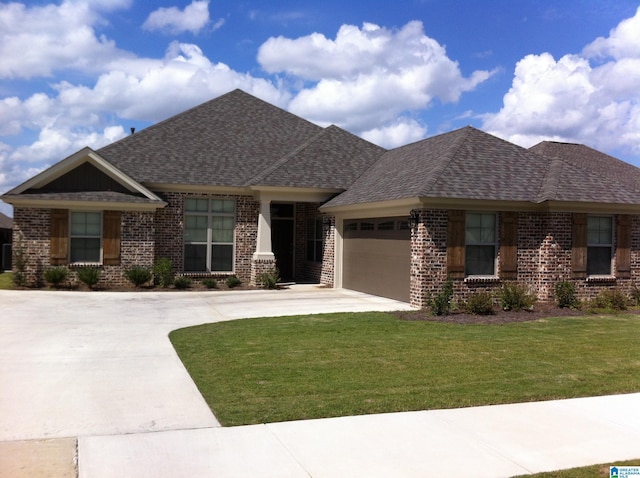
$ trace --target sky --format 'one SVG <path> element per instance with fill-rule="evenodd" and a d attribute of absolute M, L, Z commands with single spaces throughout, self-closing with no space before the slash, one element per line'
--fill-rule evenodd
<path fill-rule="evenodd" d="M 640 1 L 620 0 L 298 0 L 161 0 L 66 0 L 62 1 L 0 2 L 0 195 L 85 146 L 99 148 L 168 117 L 238 88 L 320 125 L 336 125 L 384 147 L 391 148 L 470 125 L 527 148 L 544 140 L 583 143 L 640 167 Z M 0 201 L 0 211 L 12 216 L 12 207 Z"/>

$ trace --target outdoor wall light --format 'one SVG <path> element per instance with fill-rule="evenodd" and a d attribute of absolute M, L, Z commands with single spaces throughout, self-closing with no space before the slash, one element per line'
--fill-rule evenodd
<path fill-rule="evenodd" d="M 408 224 L 411 229 L 415 228 L 418 225 L 420 217 L 417 211 L 413 210 L 412 210 L 409 217 L 408 218 Z"/>
<path fill-rule="evenodd" d="M 330 230 L 332 223 L 331 217 L 325 216 L 322 218 L 322 223 L 324 231 L 326 231 Z"/>

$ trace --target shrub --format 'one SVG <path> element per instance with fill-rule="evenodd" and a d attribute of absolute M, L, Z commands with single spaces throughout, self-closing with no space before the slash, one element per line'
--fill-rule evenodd
<path fill-rule="evenodd" d="M 517 311 L 531 309 L 536 301 L 536 297 L 532 294 L 529 293 L 525 285 L 512 282 L 508 282 L 503 285 L 500 296 L 501 304 L 504 311 Z"/>
<path fill-rule="evenodd" d="M 480 315 L 491 315 L 495 313 L 494 307 L 493 298 L 492 294 L 488 292 L 475 292 L 469 296 L 466 307 L 469 312 L 473 314 Z"/>
<path fill-rule="evenodd" d="M 576 296 L 576 291 L 575 284 L 567 281 L 564 281 L 556 283 L 555 288 L 555 293 L 557 305 L 562 308 L 576 308 L 579 306 L 579 302 Z"/>
<path fill-rule="evenodd" d="M 159 285 L 164 288 L 170 287 L 174 282 L 173 268 L 172 265 L 171 260 L 165 257 L 162 257 L 157 260 L 153 266 L 153 277 L 155 285 Z"/>
<path fill-rule="evenodd" d="M 280 279 L 279 274 L 279 270 L 276 268 L 271 271 L 259 274 L 256 279 L 257 284 L 261 285 L 264 289 L 276 289 L 278 283 Z"/>
<path fill-rule="evenodd" d="M 623 293 L 618 289 L 614 288 L 612 289 L 606 289 L 601 291 L 591 302 L 590 306 L 597 309 L 614 310 L 627 310 L 627 299 Z"/>
<path fill-rule="evenodd" d="M 94 267 L 86 267 L 78 269 L 77 274 L 79 280 L 86 285 L 91 289 L 98 283 L 102 272 L 100 268 Z"/>
<path fill-rule="evenodd" d="M 215 289 L 218 287 L 218 283 L 216 279 L 210 278 L 206 278 L 201 281 L 202 285 L 209 289 Z"/>
<path fill-rule="evenodd" d="M 23 238 L 22 233 L 19 233 L 15 249 L 13 260 L 14 269 L 13 280 L 14 285 L 18 287 L 25 287 L 27 282 L 26 278 L 26 274 L 27 260 L 23 245 Z"/>
<path fill-rule="evenodd" d="M 432 314 L 437 316 L 446 315 L 450 313 L 451 309 L 451 300 L 453 296 L 453 284 L 452 280 L 447 280 L 444 284 L 442 289 L 433 299 L 429 298 L 428 305 L 430 309 Z"/>
<path fill-rule="evenodd" d="M 233 275 L 231 276 L 230 276 L 226 279 L 226 283 L 227 287 L 232 288 L 234 288 L 241 284 L 240 280 L 237 276 Z"/>
<path fill-rule="evenodd" d="M 135 266 L 125 271 L 125 277 L 136 287 L 140 287 L 151 280 L 152 276 L 151 271 L 147 268 L 139 266 Z"/>
<path fill-rule="evenodd" d="M 68 269 L 64 267 L 54 267 L 44 271 L 44 278 L 48 283 L 52 284 L 55 288 L 59 288 L 67 279 L 69 275 Z"/>
<path fill-rule="evenodd" d="M 173 282 L 174 285 L 176 289 L 179 289 L 183 290 L 191 287 L 192 283 L 192 279 L 188 277 L 180 276 L 182 277 L 177 277 Z"/>
<path fill-rule="evenodd" d="M 640 304 L 640 288 L 634 285 L 633 289 L 631 291 L 631 299 L 634 306 L 639 306 Z"/>

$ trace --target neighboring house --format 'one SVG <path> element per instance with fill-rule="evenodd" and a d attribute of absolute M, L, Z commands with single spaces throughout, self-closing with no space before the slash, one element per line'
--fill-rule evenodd
<path fill-rule="evenodd" d="M 11 249 L 12 237 L 13 221 L 11 218 L 0 212 L 0 272 L 11 269 L 12 262 L 11 259 Z"/>
<path fill-rule="evenodd" d="M 1 197 L 14 206 L 14 249 L 23 248 L 28 258 L 27 273 L 29 281 L 39 283 L 43 270 L 56 264 L 76 268 L 96 264 L 103 268 L 103 285 L 124 284 L 123 271 L 135 265 L 150 266 L 160 257 L 169 257 L 176 273 L 198 278 L 235 276 L 253 284 L 259 274 L 277 266 L 283 279 L 316 282 L 399 299 L 423 308 L 449 277 L 454 280 L 455 293 L 462 298 L 475 290 L 498 287 L 505 281 L 519 281 L 531 287 L 542 300 L 551 300 L 556 282 L 574 281 L 581 297 L 592 296 L 604 287 L 616 286 L 629 291 L 640 278 L 640 169 L 584 146 L 545 142 L 528 150 L 469 127 L 387 151 L 334 126 L 322 128 L 240 91 L 236 90 L 100 149 L 82 149 Z"/>

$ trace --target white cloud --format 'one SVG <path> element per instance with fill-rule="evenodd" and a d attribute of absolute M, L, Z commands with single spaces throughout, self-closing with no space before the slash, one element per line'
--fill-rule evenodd
<path fill-rule="evenodd" d="M 197 33 L 209 23 L 209 0 L 195 0 L 181 11 L 178 7 L 160 8 L 151 13 L 143 24 L 143 28 L 149 30 L 153 31 L 157 30 L 175 34 L 186 32 Z"/>
<path fill-rule="evenodd" d="M 291 111 L 320 124 L 334 123 L 356 132 L 371 130 L 398 117 L 403 111 L 425 109 L 436 98 L 443 102 L 456 102 L 463 92 L 470 91 L 491 76 L 492 72 L 476 71 L 468 79 L 463 76 L 456 62 L 448 58 L 444 47 L 424 34 L 422 22 L 412 21 L 397 31 L 366 23 L 360 28 L 350 25 L 342 25 L 333 41 L 318 33 L 295 39 L 280 37 L 268 39 L 259 49 L 258 60 L 265 70 L 271 73 L 281 72 L 316 83 L 297 94 L 290 106 Z"/>
<path fill-rule="evenodd" d="M 427 133 L 427 128 L 423 125 L 414 119 L 401 117 L 389 124 L 366 131 L 362 132 L 361 136 L 365 139 L 373 143 L 381 146 L 390 149 L 411 143 L 423 139 Z"/>
<path fill-rule="evenodd" d="M 623 21 L 605 38 L 599 38 L 585 48 L 581 55 L 566 55 L 556 61 L 549 53 L 525 56 L 516 66 L 512 86 L 503 99 L 503 106 L 498 113 L 485 115 L 483 128 L 488 131 L 524 146 L 530 146 L 544 139 L 584 143 L 599 149 L 609 150 L 618 149 L 622 152 L 640 154 L 640 31 L 640 8 L 634 17 Z"/>
<path fill-rule="evenodd" d="M 234 71 L 223 63 L 212 63 L 196 45 L 173 42 L 162 59 L 128 59 L 117 64 L 120 68 L 101 74 L 92 87 L 62 81 L 52 85 L 56 94 L 36 93 L 23 100 L 17 97 L 0 98 L 0 135 L 9 137 L 28 131 L 36 133 L 37 139 L 30 143 L 16 146 L 0 143 L 0 170 L 3 176 L 0 182 L 0 193 L 8 190 L 49 165 L 86 146 L 98 148 L 122 137 L 129 128 L 120 124 L 128 120 L 155 122 L 239 87 L 274 104 L 285 107 L 290 97 L 271 82 Z"/>
<path fill-rule="evenodd" d="M 600 37 L 584 48 L 583 52 L 585 56 L 590 57 L 613 58 L 617 60 L 631 57 L 640 58 L 640 6 L 636 12 L 635 16 L 624 20 L 617 26 L 611 30 L 608 37 Z"/>
<path fill-rule="evenodd" d="M 126 8 L 130 2 L 126 1 L 111 2 L 103 1 L 96 4 L 80 1 L 65 0 L 59 5 L 50 4 L 42 6 L 29 7 L 19 3 L 0 3 L 0 59 L 0 78 L 30 78 L 40 76 L 51 76 L 53 72 L 68 69 L 79 70 L 84 72 L 99 71 L 107 64 L 117 58 L 130 55 L 117 49 L 114 42 L 104 37 L 98 37 L 95 32 L 93 26 L 102 21 L 97 9 L 116 8 Z"/>

